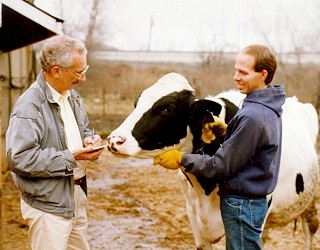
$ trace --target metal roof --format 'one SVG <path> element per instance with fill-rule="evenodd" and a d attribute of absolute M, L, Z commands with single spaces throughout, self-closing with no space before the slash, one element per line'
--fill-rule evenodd
<path fill-rule="evenodd" d="M 55 17 L 49 14 L 24 0 L 0 0 L 0 52 L 8 52 L 31 44 L 45 39 L 58 34 L 62 33 L 62 26 L 63 20 Z"/>

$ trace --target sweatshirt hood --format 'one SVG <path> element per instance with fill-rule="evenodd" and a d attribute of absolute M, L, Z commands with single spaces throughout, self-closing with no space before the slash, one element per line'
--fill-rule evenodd
<path fill-rule="evenodd" d="M 245 106 L 246 102 L 250 102 L 259 103 L 269 108 L 275 112 L 278 116 L 281 116 L 282 112 L 282 106 L 285 102 L 286 96 L 283 85 L 268 85 L 268 87 L 267 88 L 258 90 L 251 93 L 247 95 L 247 96 L 244 100 L 243 106 Z"/>

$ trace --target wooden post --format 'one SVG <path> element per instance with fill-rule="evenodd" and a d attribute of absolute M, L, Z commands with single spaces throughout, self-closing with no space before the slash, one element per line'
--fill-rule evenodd
<path fill-rule="evenodd" d="M 1 111 L 1 106 L 0 109 L 0 233 L 0 242 L 2 242 L 2 195 L 3 191 L 2 184 L 2 161 L 3 163 L 2 156 L 2 131 L 1 116 L 2 112 Z"/>

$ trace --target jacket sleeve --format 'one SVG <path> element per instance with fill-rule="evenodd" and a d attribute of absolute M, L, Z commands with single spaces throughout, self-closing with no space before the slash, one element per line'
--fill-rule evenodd
<path fill-rule="evenodd" d="M 212 157 L 208 155 L 197 155 L 186 153 L 182 159 L 182 165 L 187 169 L 185 170 L 193 174 L 210 178 L 216 181 L 220 181 L 224 179 L 235 175 L 244 167 L 251 162 L 258 147 L 261 139 L 262 129 L 257 118 L 243 117 L 242 118 L 234 121 L 234 124 L 228 126 L 226 137 L 227 139 Z"/>
<path fill-rule="evenodd" d="M 41 148 L 41 141 L 44 137 L 44 133 L 46 133 L 45 126 L 56 126 L 53 124 L 47 124 L 45 125 L 41 113 L 31 106 L 20 109 L 21 110 L 12 114 L 7 132 L 6 133 L 6 141 L 8 165 L 14 173 L 27 177 L 48 177 L 72 175 L 73 169 L 77 166 L 74 158 L 70 151 L 66 149 L 61 151 L 62 146 L 52 145 L 48 141 L 48 147 Z"/>

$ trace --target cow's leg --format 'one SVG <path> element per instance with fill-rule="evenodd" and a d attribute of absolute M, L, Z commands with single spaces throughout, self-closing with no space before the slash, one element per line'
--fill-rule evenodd
<path fill-rule="evenodd" d="M 317 210 L 315 206 L 315 199 L 308 208 L 301 214 L 302 222 L 303 229 L 305 237 L 305 250 L 312 250 L 313 248 L 312 244 L 313 236 L 316 232 L 319 226 L 319 222 L 317 218 Z"/>
<path fill-rule="evenodd" d="M 302 223 L 305 239 L 305 250 L 311 250 L 312 248 L 312 237 L 313 237 L 309 230 L 307 220 L 306 222 L 305 218 L 302 218 Z"/>
<path fill-rule="evenodd" d="M 197 250 L 212 250 L 212 244 L 202 238 L 196 219 L 197 215 L 194 210 L 193 206 L 187 200 L 186 203 L 186 209 L 188 218 L 190 223 L 194 238 L 196 247 Z"/>
<path fill-rule="evenodd" d="M 198 250 L 212 250 L 212 245 L 208 241 L 204 240 L 201 234 L 197 221 L 197 217 L 198 215 L 196 209 L 196 205 L 197 195 L 192 185 L 190 179 L 189 181 L 187 177 L 182 171 L 178 171 L 178 175 L 180 182 L 181 187 L 186 197 L 186 211 L 191 227 L 195 242 L 196 248 Z"/>
<path fill-rule="evenodd" d="M 262 246 L 263 248 L 267 240 L 270 240 L 269 233 L 269 228 L 265 228 L 266 223 L 269 215 L 272 209 L 273 205 L 273 199 L 272 194 L 271 194 L 267 196 L 268 206 L 268 210 L 263 227 L 263 231 L 261 235 Z"/>
<path fill-rule="evenodd" d="M 266 242 L 266 241 L 270 239 L 269 236 L 269 229 L 264 228 L 264 229 L 261 236 L 262 246 L 263 249 L 264 247 L 264 246 Z"/>

